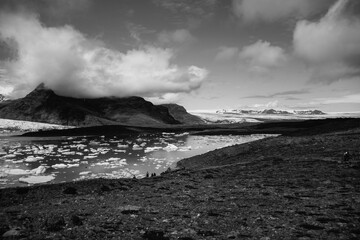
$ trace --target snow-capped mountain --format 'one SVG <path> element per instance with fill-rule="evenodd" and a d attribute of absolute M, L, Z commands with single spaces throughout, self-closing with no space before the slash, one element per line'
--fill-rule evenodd
<path fill-rule="evenodd" d="M 250 115 L 260 115 L 258 114 L 265 115 L 325 115 L 325 113 L 319 110 L 278 110 L 272 109 L 256 110 L 252 109 L 248 110 L 240 109 L 222 109 L 224 110 L 220 110 L 216 111 L 216 113 L 225 114 L 231 114 Z"/>

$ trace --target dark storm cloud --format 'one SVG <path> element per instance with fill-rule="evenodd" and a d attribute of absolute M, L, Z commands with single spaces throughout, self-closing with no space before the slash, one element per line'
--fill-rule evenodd
<path fill-rule="evenodd" d="M 45 16 L 51 18 L 59 18 L 66 17 L 70 14 L 73 14 L 79 11 L 83 11 L 87 9 L 91 6 L 93 0 L 15 0 L 17 1 L 11 0 L 0 0 L 0 9 L 10 11 L 14 11 L 25 10 L 31 12 L 35 12 L 42 16 Z"/>

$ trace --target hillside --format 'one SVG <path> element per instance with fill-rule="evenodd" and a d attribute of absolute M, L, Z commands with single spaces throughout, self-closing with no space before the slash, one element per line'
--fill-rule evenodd
<path fill-rule="evenodd" d="M 297 137 L 282 136 L 229 147 L 180 161 L 179 165 L 182 169 L 171 171 L 155 177 L 140 179 L 102 179 L 19 188 L 0 189 L 0 236 L 8 239 L 170 239 L 359 239 L 360 235 L 359 148 L 359 129 L 353 129 L 348 131 Z M 349 163 L 341 163 L 344 151 L 349 151 L 353 157 Z"/>
<path fill-rule="evenodd" d="M 174 118 L 182 123 L 187 124 L 204 124 L 205 122 L 201 118 L 188 113 L 184 107 L 176 104 L 164 104 L 160 106 L 162 106 L 166 107 L 169 111 L 169 112 Z"/>
<path fill-rule="evenodd" d="M 33 91 L 23 98 L 4 103 L 0 105 L 0 118 L 31 121 L 65 125 L 80 126 L 109 125 L 120 124 L 154 126 L 166 124 L 178 124 L 182 122 L 172 116 L 169 112 L 168 108 L 164 106 L 156 106 L 140 97 L 114 98 L 80 99 L 60 96 L 51 90 L 46 88 L 42 83 Z"/>

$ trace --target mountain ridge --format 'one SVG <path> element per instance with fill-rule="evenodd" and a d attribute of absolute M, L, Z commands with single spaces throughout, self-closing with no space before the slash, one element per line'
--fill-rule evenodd
<path fill-rule="evenodd" d="M 242 114 L 259 115 L 257 114 L 266 115 L 325 115 L 327 114 L 319 110 L 313 109 L 315 110 L 283 110 L 269 109 L 259 110 L 251 109 L 247 110 L 243 109 L 224 109 L 216 111 L 216 113 L 223 114 Z"/>
<path fill-rule="evenodd" d="M 153 126 L 171 124 L 181 124 L 182 122 L 173 117 L 169 112 L 168 108 L 160 105 L 158 106 L 151 103 L 140 97 L 134 97 L 118 98 L 114 97 L 89 99 L 82 98 L 82 99 L 60 96 L 43 84 L 41 84 L 23 98 L 10 101 L 0 104 L 0 118 L 41 122 L 64 125 L 79 126 L 114 125 L 118 124 L 148 126 Z"/>

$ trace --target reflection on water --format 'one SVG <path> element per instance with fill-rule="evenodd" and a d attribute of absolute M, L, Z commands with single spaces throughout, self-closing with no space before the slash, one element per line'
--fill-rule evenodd
<path fill-rule="evenodd" d="M 0 138 L 0 187 L 21 186 L 30 184 L 50 182 L 54 183 L 102 177 L 107 178 L 129 178 L 134 176 L 138 178 L 144 177 L 147 172 L 159 174 L 169 168 L 173 168 L 179 160 L 207 152 L 215 149 L 260 139 L 269 136 L 264 134 L 245 136 L 193 136 L 186 133 L 179 134 L 169 133 L 162 133 L 158 134 L 142 134 L 127 136 L 116 136 L 110 137 L 106 136 L 60 137 L 43 138 L 5 137 Z"/>

